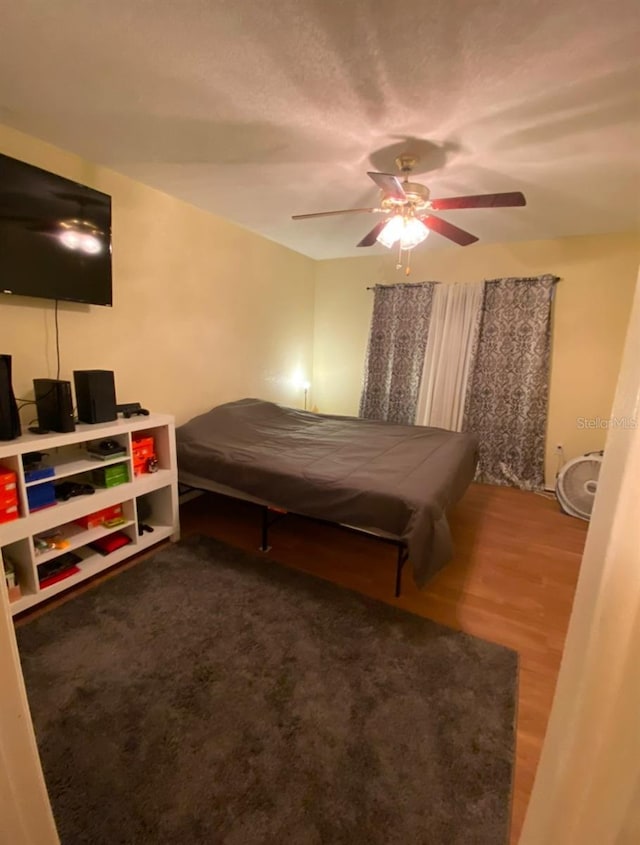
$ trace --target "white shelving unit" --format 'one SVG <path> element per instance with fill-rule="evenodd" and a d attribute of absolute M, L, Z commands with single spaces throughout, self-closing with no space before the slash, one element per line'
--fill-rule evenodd
<path fill-rule="evenodd" d="M 0 465 L 16 472 L 20 517 L 0 525 L 0 556 L 9 558 L 14 564 L 22 596 L 9 604 L 14 615 L 33 606 L 165 539 L 179 540 L 178 494 L 174 418 L 168 415 L 153 414 L 94 425 L 79 424 L 74 432 L 43 435 L 26 434 L 14 440 L 0 443 Z M 110 487 L 95 487 L 94 494 L 77 496 L 33 512 L 29 511 L 27 490 L 39 484 L 62 481 L 91 481 L 91 471 L 116 464 L 127 464 L 129 481 Z M 40 586 L 37 567 L 70 550 L 83 559 L 77 564 L 79 571 L 45 587 Z M 134 476 L 131 439 L 144 435 L 153 436 L 159 467 L 156 472 Z M 76 520 L 114 505 L 122 505 L 124 523 L 110 527 L 103 525 L 85 530 Z M 45 464 L 54 468 L 54 476 L 26 482 L 22 458 L 32 452 L 45 453 Z M 87 444 L 107 439 L 118 441 L 125 451 L 125 455 L 104 460 L 90 457 Z M 126 533 L 132 542 L 104 556 L 88 545 L 117 530 Z M 67 547 L 40 552 L 36 547 L 35 539 L 54 532 L 68 542 Z M 139 533 L 138 505 L 143 505 L 150 517 L 143 519 L 154 531 Z M 1 572 L 1 586 L 4 590 L 4 577 Z"/>

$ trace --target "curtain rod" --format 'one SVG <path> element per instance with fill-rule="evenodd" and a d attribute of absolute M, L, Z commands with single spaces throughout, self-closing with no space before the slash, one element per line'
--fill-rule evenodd
<path fill-rule="evenodd" d="M 371 286 L 367 286 L 365 290 L 374 290 L 377 288 L 387 288 L 410 287 L 414 287 L 425 286 L 433 284 L 443 284 L 439 281 L 431 281 L 429 282 L 410 283 L 384 284 L 378 284 Z"/>
<path fill-rule="evenodd" d="M 416 287 L 434 284 L 445 284 L 444 282 L 436 281 L 432 281 L 428 282 L 411 283 L 383 284 L 378 284 L 365 287 L 369 291 L 378 288 Z M 562 277 L 558 277 L 551 274 L 542 274 L 541 276 L 527 277 L 502 277 L 505 278 L 513 278 L 522 281 L 527 281 L 534 280 L 548 276 L 551 276 L 554 284 L 555 284 L 562 280 Z M 486 284 L 494 283 L 502 280 L 502 278 L 497 278 L 493 279 L 483 280 Z"/>

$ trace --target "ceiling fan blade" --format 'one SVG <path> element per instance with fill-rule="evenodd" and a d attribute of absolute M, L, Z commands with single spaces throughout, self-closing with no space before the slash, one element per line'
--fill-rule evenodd
<path fill-rule="evenodd" d="M 354 209 L 348 209 L 331 211 L 314 213 L 294 215 L 292 217 L 293 220 L 305 219 L 318 217 L 329 216 L 352 213 L 376 212 L 380 210 L 377 208 L 356 208 Z"/>
<path fill-rule="evenodd" d="M 374 245 L 378 236 L 386 224 L 388 219 L 384 219 L 379 222 L 357 245 L 359 247 L 366 247 Z"/>
<path fill-rule="evenodd" d="M 373 172 L 366 173 L 384 193 L 387 197 L 399 200 L 407 200 L 406 194 L 399 179 L 393 174 Z"/>
<path fill-rule="evenodd" d="M 501 193 L 478 195 L 444 198 L 431 200 L 431 207 L 435 210 L 448 210 L 472 208 L 506 207 L 525 206 L 526 202 L 524 195 L 520 192 L 509 192 L 505 193 Z"/>
<path fill-rule="evenodd" d="M 423 223 L 430 229 L 462 246 L 468 245 L 477 241 L 477 237 L 446 221 L 432 215 L 428 215 L 420 218 Z"/>

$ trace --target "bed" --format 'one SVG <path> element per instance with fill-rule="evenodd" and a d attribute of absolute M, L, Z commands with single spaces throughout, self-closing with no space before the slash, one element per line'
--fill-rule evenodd
<path fill-rule="evenodd" d="M 288 512 L 336 523 L 373 534 L 397 545 L 396 596 L 399 592 L 402 568 L 407 559 L 412 562 L 414 581 L 421 587 L 452 557 L 453 545 L 445 511 L 461 498 L 473 478 L 477 462 L 477 438 L 473 435 L 420 426 L 403 425 L 302 411 L 257 399 L 245 399 L 218 406 L 178 427 L 176 434 L 179 483 L 188 487 L 216 492 L 254 502 L 263 508 L 263 549 L 267 547 L 268 512 Z"/>

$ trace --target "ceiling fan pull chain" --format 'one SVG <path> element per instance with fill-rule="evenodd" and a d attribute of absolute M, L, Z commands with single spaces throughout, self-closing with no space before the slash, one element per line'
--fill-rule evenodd
<path fill-rule="evenodd" d="M 411 254 L 411 249 L 410 249 L 406 251 L 407 253 L 407 262 L 405 270 L 405 275 L 408 277 L 410 274 L 411 270 L 410 266 Z"/>

